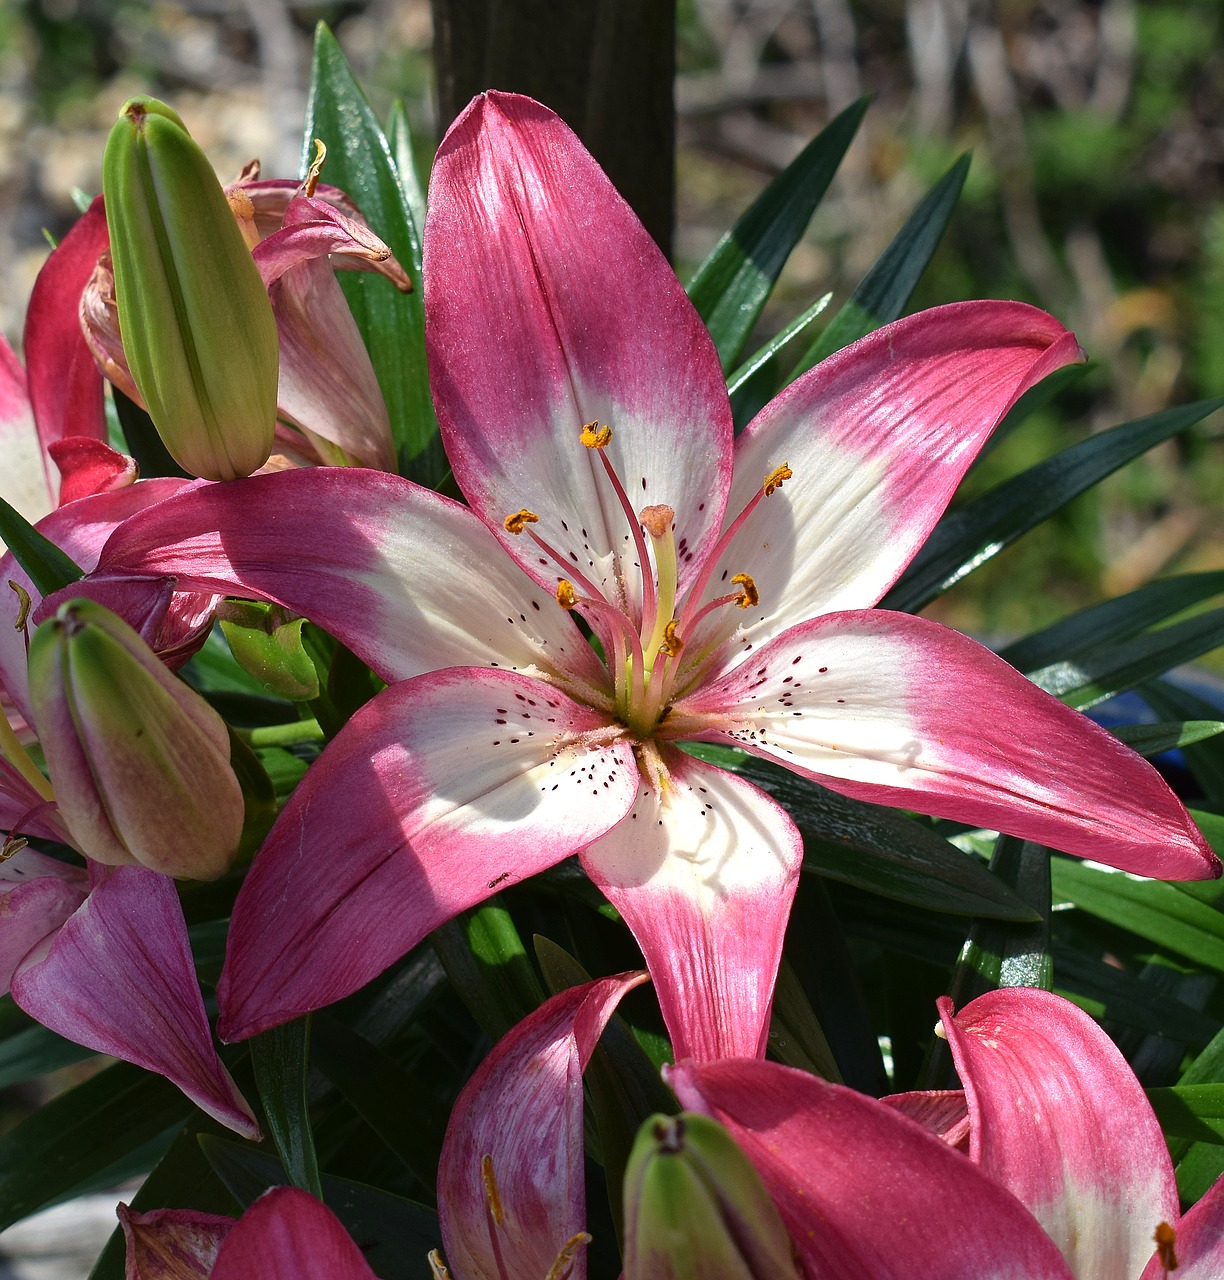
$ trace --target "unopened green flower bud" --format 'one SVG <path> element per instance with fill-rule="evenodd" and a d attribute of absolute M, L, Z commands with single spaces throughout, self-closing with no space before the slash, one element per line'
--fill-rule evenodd
<path fill-rule="evenodd" d="M 175 112 L 154 98 L 130 98 L 109 136 L 103 163 L 103 183 L 121 338 L 131 374 L 158 432 L 175 460 L 191 474 L 219 481 L 248 475 L 268 460 L 277 414 L 278 336 L 271 303 L 251 253 L 212 167 Z"/>
<path fill-rule="evenodd" d="M 230 764 L 229 735 L 223 720 L 201 697 L 171 673 L 129 624 L 92 600 L 74 598 L 38 627 L 29 646 L 29 685 L 33 714 L 60 813 L 79 848 L 94 860 L 111 865 L 139 864 L 174 877 L 210 879 L 225 873 L 236 853 L 243 826 L 243 794 Z"/>
<path fill-rule="evenodd" d="M 640 1129 L 626 1169 L 624 1185 L 624 1280 L 793 1280 L 799 1280 L 792 1245 L 773 1202 L 748 1159 L 721 1125 L 705 1115 L 686 1113 L 677 1117 L 654 1115 Z"/>

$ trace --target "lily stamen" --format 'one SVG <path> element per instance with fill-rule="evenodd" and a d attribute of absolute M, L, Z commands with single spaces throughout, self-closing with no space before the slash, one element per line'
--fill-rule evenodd
<path fill-rule="evenodd" d="M 491 1154 L 485 1154 L 481 1161 L 481 1176 L 484 1183 L 489 1210 L 495 1224 L 499 1226 L 504 1225 L 505 1215 L 495 1174 Z"/>
<path fill-rule="evenodd" d="M 592 1236 L 584 1231 L 573 1235 L 562 1247 L 546 1275 L 545 1280 L 564 1280 L 570 1269 L 578 1249 L 591 1242 Z"/>

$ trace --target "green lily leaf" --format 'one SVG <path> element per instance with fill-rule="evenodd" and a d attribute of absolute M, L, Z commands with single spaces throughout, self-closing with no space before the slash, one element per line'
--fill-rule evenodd
<path fill-rule="evenodd" d="M 401 294 L 389 281 L 370 272 L 339 272 L 339 279 L 370 356 L 386 403 L 402 474 L 427 486 L 437 485 L 447 471 L 428 385 L 425 352 L 419 233 L 392 149 L 330 30 L 322 22 L 317 26 L 310 92 L 307 105 L 303 172 L 313 156 L 313 139 L 322 139 L 329 151 L 322 179 L 347 191 L 377 234 L 390 246 L 413 282 L 413 292 Z"/>
<path fill-rule="evenodd" d="M 1224 1085 L 1218 1083 L 1147 1089 L 1147 1095 L 1165 1134 L 1224 1145 Z"/>
<path fill-rule="evenodd" d="M 0 497 L 0 540 L 13 555 L 39 592 L 44 596 L 81 579 L 85 573 L 68 555 L 43 535 L 6 501 Z"/>
<path fill-rule="evenodd" d="M 1126 594 L 1086 608 L 1018 640 L 1000 650 L 1000 656 L 1021 671 L 1031 672 L 1058 662 L 1072 660 L 1100 645 L 1127 640 L 1224 591 L 1224 571 L 1180 575 L 1155 581 Z"/>
<path fill-rule="evenodd" d="M 439 1247 L 441 1239 L 436 1213 L 425 1206 L 374 1187 L 340 1177 L 324 1175 L 320 1198 L 331 1208 L 360 1246 L 369 1264 L 383 1280 L 420 1280 L 423 1260 L 431 1249 Z M 286 1184 L 286 1172 L 278 1160 L 258 1149 L 223 1138 L 206 1135 L 198 1139 L 206 1159 L 241 1205 L 249 1206 L 267 1187 Z"/>
<path fill-rule="evenodd" d="M 310 1121 L 306 1084 L 309 1061 L 309 1018 L 301 1018 L 253 1037 L 250 1044 L 257 1086 L 273 1139 L 293 1185 L 321 1198 L 318 1164 Z"/>
<path fill-rule="evenodd" d="M 1109 730 L 1121 741 L 1146 758 L 1179 748 L 1183 748 L 1212 738 L 1224 732 L 1224 721 L 1192 721 L 1116 726 Z"/>
<path fill-rule="evenodd" d="M 161 1077 L 121 1061 L 48 1102 L 0 1138 L 0 1229 L 58 1201 L 110 1186 L 151 1169 L 195 1107 L 177 1088 Z"/>
<path fill-rule="evenodd" d="M 869 101 L 864 97 L 839 114 L 764 191 L 720 241 L 698 269 L 688 287 L 690 297 L 713 337 L 725 370 L 732 369 L 788 257 L 802 235 L 835 174 L 864 116 Z"/>
<path fill-rule="evenodd" d="M 1117 644 L 1106 644 L 1083 651 L 1076 659 L 1055 663 L 1029 674 L 1035 684 L 1081 710 L 1092 706 L 1218 647 L 1224 637 L 1224 608 L 1219 608 Z"/>
<path fill-rule="evenodd" d="M 1184 757 L 1208 800 L 1217 806 L 1224 802 L 1224 741 L 1199 740 L 1182 744 Z M 1218 706 L 1167 681 L 1158 680 L 1143 685 L 1138 692 L 1158 715 L 1211 716 L 1219 713 Z"/>
<path fill-rule="evenodd" d="M 16 1005 L 11 995 L 0 996 L 0 1090 L 93 1056 L 93 1051 L 65 1039 L 36 1022 Z"/>
<path fill-rule="evenodd" d="M 414 229 L 424 228 L 426 209 L 425 191 L 418 177 L 414 147 L 402 101 L 397 99 L 392 104 L 388 117 L 386 133 L 403 197 L 410 212 Z M 414 259 L 415 280 L 421 269 L 419 236 L 414 245 L 417 255 Z"/>
<path fill-rule="evenodd" d="M 899 317 L 937 248 L 960 195 L 970 166 L 970 156 L 962 155 L 920 203 L 851 296 L 797 363 L 788 382 L 850 343 Z"/>
<path fill-rule="evenodd" d="M 912 564 L 880 603 L 882 607 L 914 613 L 1073 499 L 1133 459 L 1224 405 L 1224 397 L 1179 407 L 1114 427 L 1080 442 L 995 487 L 991 491 L 944 516 Z"/>

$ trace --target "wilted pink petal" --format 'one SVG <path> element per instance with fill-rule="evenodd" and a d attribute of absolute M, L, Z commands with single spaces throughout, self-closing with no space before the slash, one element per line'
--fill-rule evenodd
<path fill-rule="evenodd" d="M 235 1224 L 235 1218 L 180 1209 L 162 1209 L 143 1213 L 132 1210 L 121 1202 L 116 1210 L 126 1241 L 125 1280 L 209 1280 L 221 1244 Z"/>
<path fill-rule="evenodd" d="M 137 478 L 137 467 L 134 459 L 115 450 L 102 441 L 82 436 L 71 436 L 51 443 L 47 450 L 61 474 L 60 503 L 65 503 L 132 484 Z"/>

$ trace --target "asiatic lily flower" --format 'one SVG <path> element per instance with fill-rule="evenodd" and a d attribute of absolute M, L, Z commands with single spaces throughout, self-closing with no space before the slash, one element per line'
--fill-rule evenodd
<path fill-rule="evenodd" d="M 0 992 L 11 991 L 16 1004 L 42 1024 L 73 1041 L 164 1075 L 213 1117 L 245 1136 L 258 1136 L 258 1127 L 248 1106 L 217 1055 L 195 971 L 182 909 L 172 879 L 140 866 L 106 867 L 91 861 L 75 866 L 25 848 L 24 836 L 39 836 L 81 849 L 55 804 L 52 791 L 5 720 L 0 726 L 0 832 L 7 836 L 0 860 Z M 0 685 L 27 724 L 37 729 L 29 698 L 24 631 L 16 623 L 42 620 L 73 594 L 89 594 L 122 613 L 163 653 L 182 659 L 208 630 L 214 596 L 172 592 L 170 585 L 148 576 L 135 581 L 104 575 L 72 585 L 44 599 L 10 554 L 0 558 L 0 582 L 16 582 L 25 598 L 6 589 L 0 601 Z M 67 503 L 38 522 L 38 528 L 86 570 L 95 567 L 102 543 L 118 523 L 146 504 L 158 502 L 182 487 L 181 480 L 163 479 L 136 484 Z"/>
<path fill-rule="evenodd" d="M 371 363 L 333 269 L 376 271 L 401 290 L 411 289 L 410 279 L 387 245 L 369 227 L 349 198 L 337 188 L 318 184 L 318 165 L 304 183 L 260 179 L 257 161 L 224 190 L 270 296 L 280 341 L 280 366 L 277 399 L 278 415 L 297 429 L 278 426 L 280 449 L 269 466 L 355 463 L 393 471 L 395 459 L 386 407 Z M 131 374 L 121 340 L 108 244 L 105 240 L 79 302 L 84 336 L 100 370 L 136 404 L 144 404 Z"/>
<path fill-rule="evenodd" d="M 332 1211 L 308 1193 L 286 1186 L 268 1190 L 238 1219 L 186 1210 L 157 1210 L 141 1214 L 118 1206 L 127 1246 L 126 1274 L 129 1280 L 377 1280 L 358 1247 Z"/>
<path fill-rule="evenodd" d="M 892 1280 L 917 1274 L 977 1280 L 998 1277 L 1072 1277 L 1076 1280 L 1157 1280 L 1173 1270 L 1181 1280 L 1214 1280 L 1224 1267 L 1224 1179 L 1182 1217 L 1174 1172 L 1158 1122 L 1135 1076 L 1108 1036 L 1078 1007 L 1048 992 L 1015 988 L 984 994 L 954 1016 L 950 1001 L 940 1000 L 940 1016 L 963 1084 L 969 1154 L 938 1138 L 955 1111 L 956 1096 L 905 1095 L 878 1101 L 791 1069 L 759 1061 L 678 1064 L 666 1076 L 684 1105 L 714 1116 L 730 1129 L 775 1197 L 810 1276 Z M 929 1127 L 910 1118 L 920 1110 L 937 1119 Z M 949 1139 L 957 1141 L 964 1127 L 953 1122 Z"/>
<path fill-rule="evenodd" d="M 431 383 L 448 454 L 467 508 L 389 475 L 322 469 L 195 487 L 124 523 L 102 552 L 104 570 L 175 575 L 180 586 L 273 600 L 328 629 L 391 684 L 356 714 L 308 773 L 272 830 L 237 899 L 220 990 L 222 1038 L 242 1038 L 351 993 L 458 912 L 574 853 L 641 944 L 679 1060 L 762 1053 L 782 939 L 801 859 L 801 838 L 785 811 L 741 777 L 686 755 L 684 740 L 739 746 L 845 794 L 1016 834 L 1150 876 L 1216 876 L 1220 866 L 1183 808 L 1151 766 L 973 641 L 925 619 L 872 609 L 923 542 L 982 442 L 1026 387 L 1079 355 L 1074 337 L 1044 312 L 1004 301 L 953 305 L 900 320 L 836 354 L 782 392 L 737 439 L 714 344 L 652 240 L 564 123 L 532 100 L 493 92 L 475 100 L 452 127 L 436 156 L 425 235 L 424 272 Z"/>

